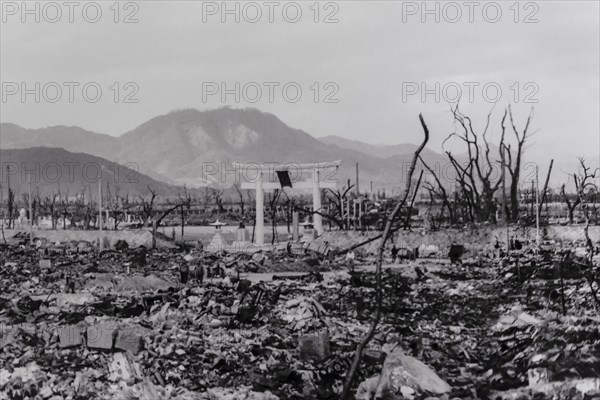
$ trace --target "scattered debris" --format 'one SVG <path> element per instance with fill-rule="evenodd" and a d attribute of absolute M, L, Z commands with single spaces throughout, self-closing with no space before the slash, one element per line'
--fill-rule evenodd
<path fill-rule="evenodd" d="M 176 249 L 159 250 L 131 249 L 100 251 L 81 242 L 57 244 L 43 242 L 35 250 L 9 245 L 0 257 L 0 398 L 63 398 L 250 399 L 332 399 L 338 397 L 356 347 L 367 332 L 375 305 L 375 275 L 367 266 L 371 257 L 356 250 L 356 270 L 349 275 L 344 255 L 309 256 L 296 248 L 246 254 L 181 253 Z M 440 256 L 439 246 L 421 246 L 417 251 L 398 249 L 396 256 L 405 263 L 386 267 L 382 279 L 384 290 L 381 325 L 363 356 L 355 390 L 357 399 L 389 398 L 422 399 L 527 399 L 542 398 L 577 399 L 592 398 L 600 393 L 600 317 L 594 307 L 593 292 L 598 286 L 597 278 L 589 285 L 589 269 L 576 253 L 568 257 L 555 248 L 550 255 L 535 251 L 530 243 L 513 250 L 506 256 L 488 255 L 466 259 L 463 245 L 451 246 L 448 259 L 427 259 L 432 255 Z M 180 267 L 190 268 L 184 283 Z"/>

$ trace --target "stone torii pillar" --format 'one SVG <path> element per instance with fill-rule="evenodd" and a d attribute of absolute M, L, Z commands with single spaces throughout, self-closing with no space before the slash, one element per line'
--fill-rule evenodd
<path fill-rule="evenodd" d="M 266 164 L 247 163 L 249 164 L 233 163 L 242 178 L 246 178 L 245 172 L 249 170 L 257 171 L 257 176 L 253 182 L 241 182 L 241 189 L 245 189 L 256 190 L 256 211 L 255 234 L 255 243 L 261 246 L 264 246 L 264 190 L 282 189 L 282 184 L 278 181 L 265 181 L 265 174 L 273 174 L 274 172 L 291 171 L 296 172 L 298 176 L 302 176 L 302 171 L 312 171 L 312 181 L 292 182 L 292 189 L 312 189 L 313 199 L 313 223 L 318 235 L 323 234 L 323 229 L 322 216 L 316 212 L 321 212 L 321 189 L 326 188 L 333 189 L 337 187 L 337 181 L 329 181 L 323 182 L 320 178 L 320 171 L 328 169 L 338 169 L 341 163 L 341 159 L 337 161 L 306 164 L 297 164 L 291 163 L 278 166 Z"/>

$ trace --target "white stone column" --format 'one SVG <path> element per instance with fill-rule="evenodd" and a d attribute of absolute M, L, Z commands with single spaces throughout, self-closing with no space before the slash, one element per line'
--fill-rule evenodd
<path fill-rule="evenodd" d="M 256 185 L 256 202 L 255 243 L 261 246 L 265 245 L 264 244 L 264 203 L 263 180 L 262 171 L 259 170 L 258 173 Z"/>
<path fill-rule="evenodd" d="M 313 172 L 313 222 L 314 228 L 319 236 L 323 234 L 323 229 L 322 216 L 315 211 L 322 212 L 321 207 L 321 193 L 319 183 L 319 170 L 315 169 Z"/>

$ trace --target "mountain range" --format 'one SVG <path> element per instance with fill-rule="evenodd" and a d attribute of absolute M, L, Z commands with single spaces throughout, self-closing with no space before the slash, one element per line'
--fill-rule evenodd
<path fill-rule="evenodd" d="M 89 161 L 108 168 L 116 163 L 135 171 L 139 179 L 136 184 L 121 181 L 120 190 L 129 185 L 132 193 L 144 193 L 149 185 L 162 193 L 181 190 L 183 184 L 190 188 L 212 185 L 227 187 L 233 183 L 232 162 L 309 163 L 323 161 L 342 160 L 342 164 L 335 177 L 340 187 L 345 186 L 348 179 L 355 182 L 355 163 L 359 164 L 361 190 L 368 190 L 371 182 L 375 190 L 382 188 L 397 192 L 403 185 L 402 178 L 417 146 L 413 144 L 403 144 L 388 146 L 370 144 L 337 136 L 315 138 L 302 130 L 290 127 L 274 115 L 250 108 L 238 109 L 225 107 L 215 110 L 201 111 L 193 109 L 177 110 L 154 118 L 119 136 L 106 135 L 71 126 L 56 126 L 38 129 L 27 129 L 11 123 L 0 123 L 0 144 L 2 163 L 9 162 L 37 161 L 42 166 L 55 160 L 72 160 L 82 165 Z M 446 156 L 426 148 L 422 154 L 427 163 L 439 171 L 449 165 Z M 422 132 L 413 132 L 411 136 L 420 139 Z M 55 186 L 54 182 L 45 182 Z"/>
<path fill-rule="evenodd" d="M 27 129 L 11 123 L 1 123 L 0 128 L 0 145 L 3 161 L 18 149 L 25 149 L 42 146 L 63 149 L 72 154 L 81 153 L 104 159 L 101 164 L 119 163 L 134 168 L 149 181 L 160 181 L 172 185 L 194 187 L 208 184 L 229 186 L 227 171 L 231 171 L 233 162 L 307 163 L 322 161 L 343 160 L 336 177 L 341 187 L 350 179 L 355 182 L 355 164 L 359 162 L 361 187 L 366 190 L 372 180 L 374 188 L 389 187 L 400 187 L 403 163 L 409 163 L 415 146 L 411 145 L 392 146 L 394 150 L 384 149 L 381 153 L 362 151 L 360 144 L 350 146 L 344 138 L 330 137 L 320 140 L 299 129 L 289 127 L 274 115 L 254 109 L 241 109 L 221 108 L 216 110 L 202 111 L 190 109 L 174 111 L 151 119 L 134 129 L 119 136 L 114 136 L 88 131 L 78 127 L 58 126 L 39 129 Z M 423 155 L 430 162 L 446 162 L 441 155 L 429 150 Z M 16 159 L 26 159 L 34 154 L 22 152 Z M 215 167 L 224 171 L 223 177 L 219 172 L 211 174 Z M 74 158 L 73 154 L 63 155 L 69 159 Z"/>

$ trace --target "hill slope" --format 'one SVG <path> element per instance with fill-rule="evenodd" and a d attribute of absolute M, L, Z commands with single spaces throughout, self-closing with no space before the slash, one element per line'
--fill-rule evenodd
<path fill-rule="evenodd" d="M 32 180 L 32 191 L 39 192 L 42 197 L 60 193 L 64 195 L 74 196 L 85 190 L 87 194 L 98 195 L 98 177 L 102 175 L 102 191 L 110 190 L 113 197 L 118 189 L 120 196 L 135 197 L 146 194 L 148 185 L 161 196 L 166 197 L 173 196 L 182 189 L 153 179 L 137 171 L 130 166 L 119 165 L 108 160 L 83 153 L 73 153 L 60 148 L 32 147 L 33 148 L 0 150 L 0 158 L 2 162 L 1 184 L 5 191 L 10 179 L 10 186 L 15 192 L 17 196 L 28 192 L 28 181 Z"/>
<path fill-rule="evenodd" d="M 411 156 L 418 147 L 418 145 L 408 143 L 393 145 L 374 145 L 361 141 L 347 139 L 339 136 L 332 135 L 318 138 L 323 143 L 331 145 L 335 145 L 341 148 L 358 151 L 374 156 L 382 158 L 387 158 L 395 156 Z M 425 148 L 423 152 L 424 155 L 434 156 L 438 154 L 429 149 Z"/>

